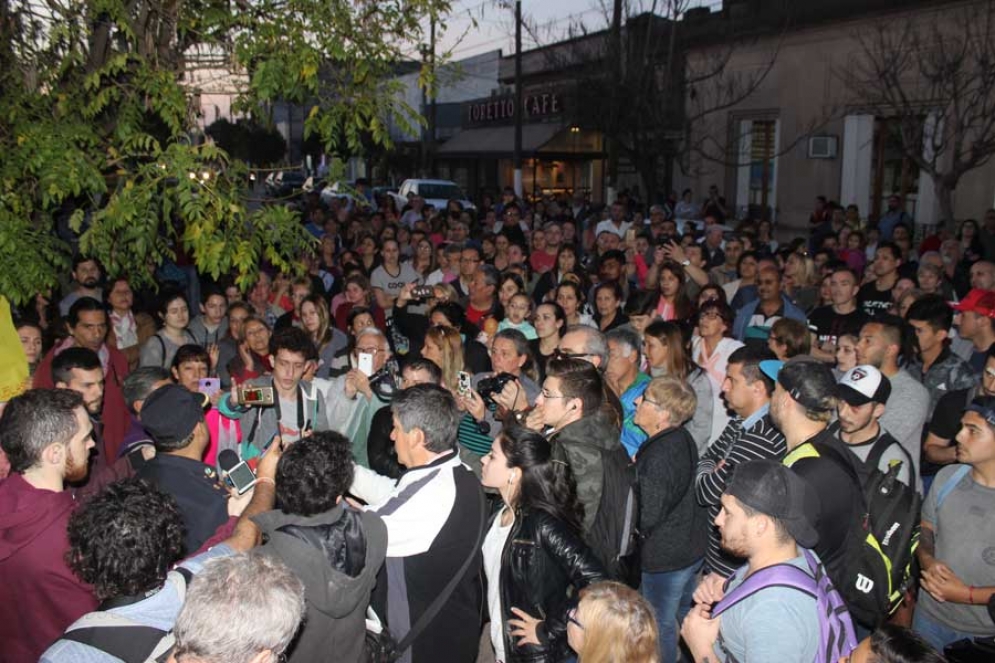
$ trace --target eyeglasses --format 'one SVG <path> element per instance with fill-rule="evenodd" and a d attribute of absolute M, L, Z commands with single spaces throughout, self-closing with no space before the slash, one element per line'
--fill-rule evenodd
<path fill-rule="evenodd" d="M 579 358 L 595 356 L 591 353 L 575 353 L 570 351 L 562 350 L 558 348 L 553 353 L 554 358 L 561 359 Z"/>
<path fill-rule="evenodd" d="M 541 392 L 542 397 L 546 400 L 553 399 L 562 399 L 567 397 L 561 394 L 559 395 L 553 394 L 544 388 Z"/>
<path fill-rule="evenodd" d="M 581 624 L 577 618 L 577 608 L 573 608 L 568 612 L 567 616 L 568 622 L 572 623 L 580 629 L 585 631 L 585 627 Z"/>
<path fill-rule="evenodd" d="M 640 397 L 642 401 L 648 403 L 657 407 L 663 407 L 663 403 L 650 399 L 644 395 Z"/>
<path fill-rule="evenodd" d="M 368 347 L 364 348 L 357 348 L 357 352 L 363 354 L 368 354 L 375 355 L 379 353 L 384 351 L 383 349 L 375 347 Z"/>

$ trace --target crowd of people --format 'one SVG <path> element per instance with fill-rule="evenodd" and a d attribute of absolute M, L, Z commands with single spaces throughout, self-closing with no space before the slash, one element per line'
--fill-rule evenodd
<path fill-rule="evenodd" d="M 152 291 L 78 254 L 62 293 L 50 292 L 9 316 L 21 345 L 8 355 L 28 371 L 0 414 L 0 623 L 0 662 L 172 660 L 181 663 L 312 661 L 671 663 L 677 661 L 935 663 L 995 636 L 995 241 L 995 213 L 925 234 L 894 199 L 877 222 L 819 197 L 806 236 L 780 243 L 769 220 L 735 220 L 716 188 L 699 204 L 690 191 L 647 209 L 626 193 L 605 207 L 580 196 L 522 201 L 510 188 L 466 211 L 455 199 L 438 211 L 413 195 L 402 209 L 358 183 L 356 194 L 324 204 L 315 194 L 300 200 L 301 225 L 316 238 L 314 253 L 300 256 L 300 275 L 262 268 L 248 292 L 175 263 L 160 268 Z"/>

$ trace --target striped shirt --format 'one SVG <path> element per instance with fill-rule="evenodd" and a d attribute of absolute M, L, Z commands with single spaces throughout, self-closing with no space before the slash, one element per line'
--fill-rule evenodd
<path fill-rule="evenodd" d="M 711 445 L 699 462 L 695 482 L 696 496 L 700 505 L 709 507 L 709 538 L 706 556 L 705 572 L 714 571 L 726 578 L 746 562 L 727 553 L 720 548 L 721 535 L 713 522 L 720 509 L 720 499 L 735 468 L 740 464 L 751 460 L 764 459 L 782 459 L 786 452 L 785 438 L 774 426 L 769 415 L 769 405 L 765 405 L 745 420 L 735 416 L 730 422 L 717 440 Z"/>

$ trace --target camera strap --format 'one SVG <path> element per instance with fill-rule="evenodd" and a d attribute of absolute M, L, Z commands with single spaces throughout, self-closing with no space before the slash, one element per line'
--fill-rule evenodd
<path fill-rule="evenodd" d="M 305 422 L 304 411 L 304 396 L 302 387 L 298 382 L 297 417 L 297 422 L 299 434 L 303 436 Z M 262 408 L 256 408 L 257 414 L 252 423 L 247 437 L 249 444 L 254 444 L 255 437 L 260 420 L 262 416 Z M 274 383 L 271 380 L 271 384 L 274 394 L 274 404 L 276 408 L 277 420 L 277 434 L 279 434 L 279 428 L 282 417 L 282 410 L 280 404 L 280 398 Z"/>
<path fill-rule="evenodd" d="M 304 395 L 302 386 L 298 382 L 297 389 L 297 429 L 300 436 L 303 436 L 305 423 L 304 410 Z M 283 413 L 282 412 L 279 395 L 274 384 L 273 387 L 275 398 L 275 403 L 277 415 L 277 428 L 279 434 L 279 425 L 282 420 Z"/>

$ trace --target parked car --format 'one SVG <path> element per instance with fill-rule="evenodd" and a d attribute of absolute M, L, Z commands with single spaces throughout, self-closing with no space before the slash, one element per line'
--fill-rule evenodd
<path fill-rule="evenodd" d="M 460 202 L 464 210 L 475 210 L 474 206 L 456 183 L 448 180 L 428 179 L 407 179 L 400 185 L 399 195 L 405 198 L 410 194 L 414 194 L 423 198 L 427 204 L 432 206 L 439 210 L 443 210 L 450 199 L 455 199 Z"/>
<path fill-rule="evenodd" d="M 306 174 L 302 171 L 296 171 L 288 170 L 271 173 L 267 178 L 265 182 L 266 191 L 268 195 L 274 198 L 288 198 L 293 196 L 302 192 L 304 184 L 307 178 Z"/>

